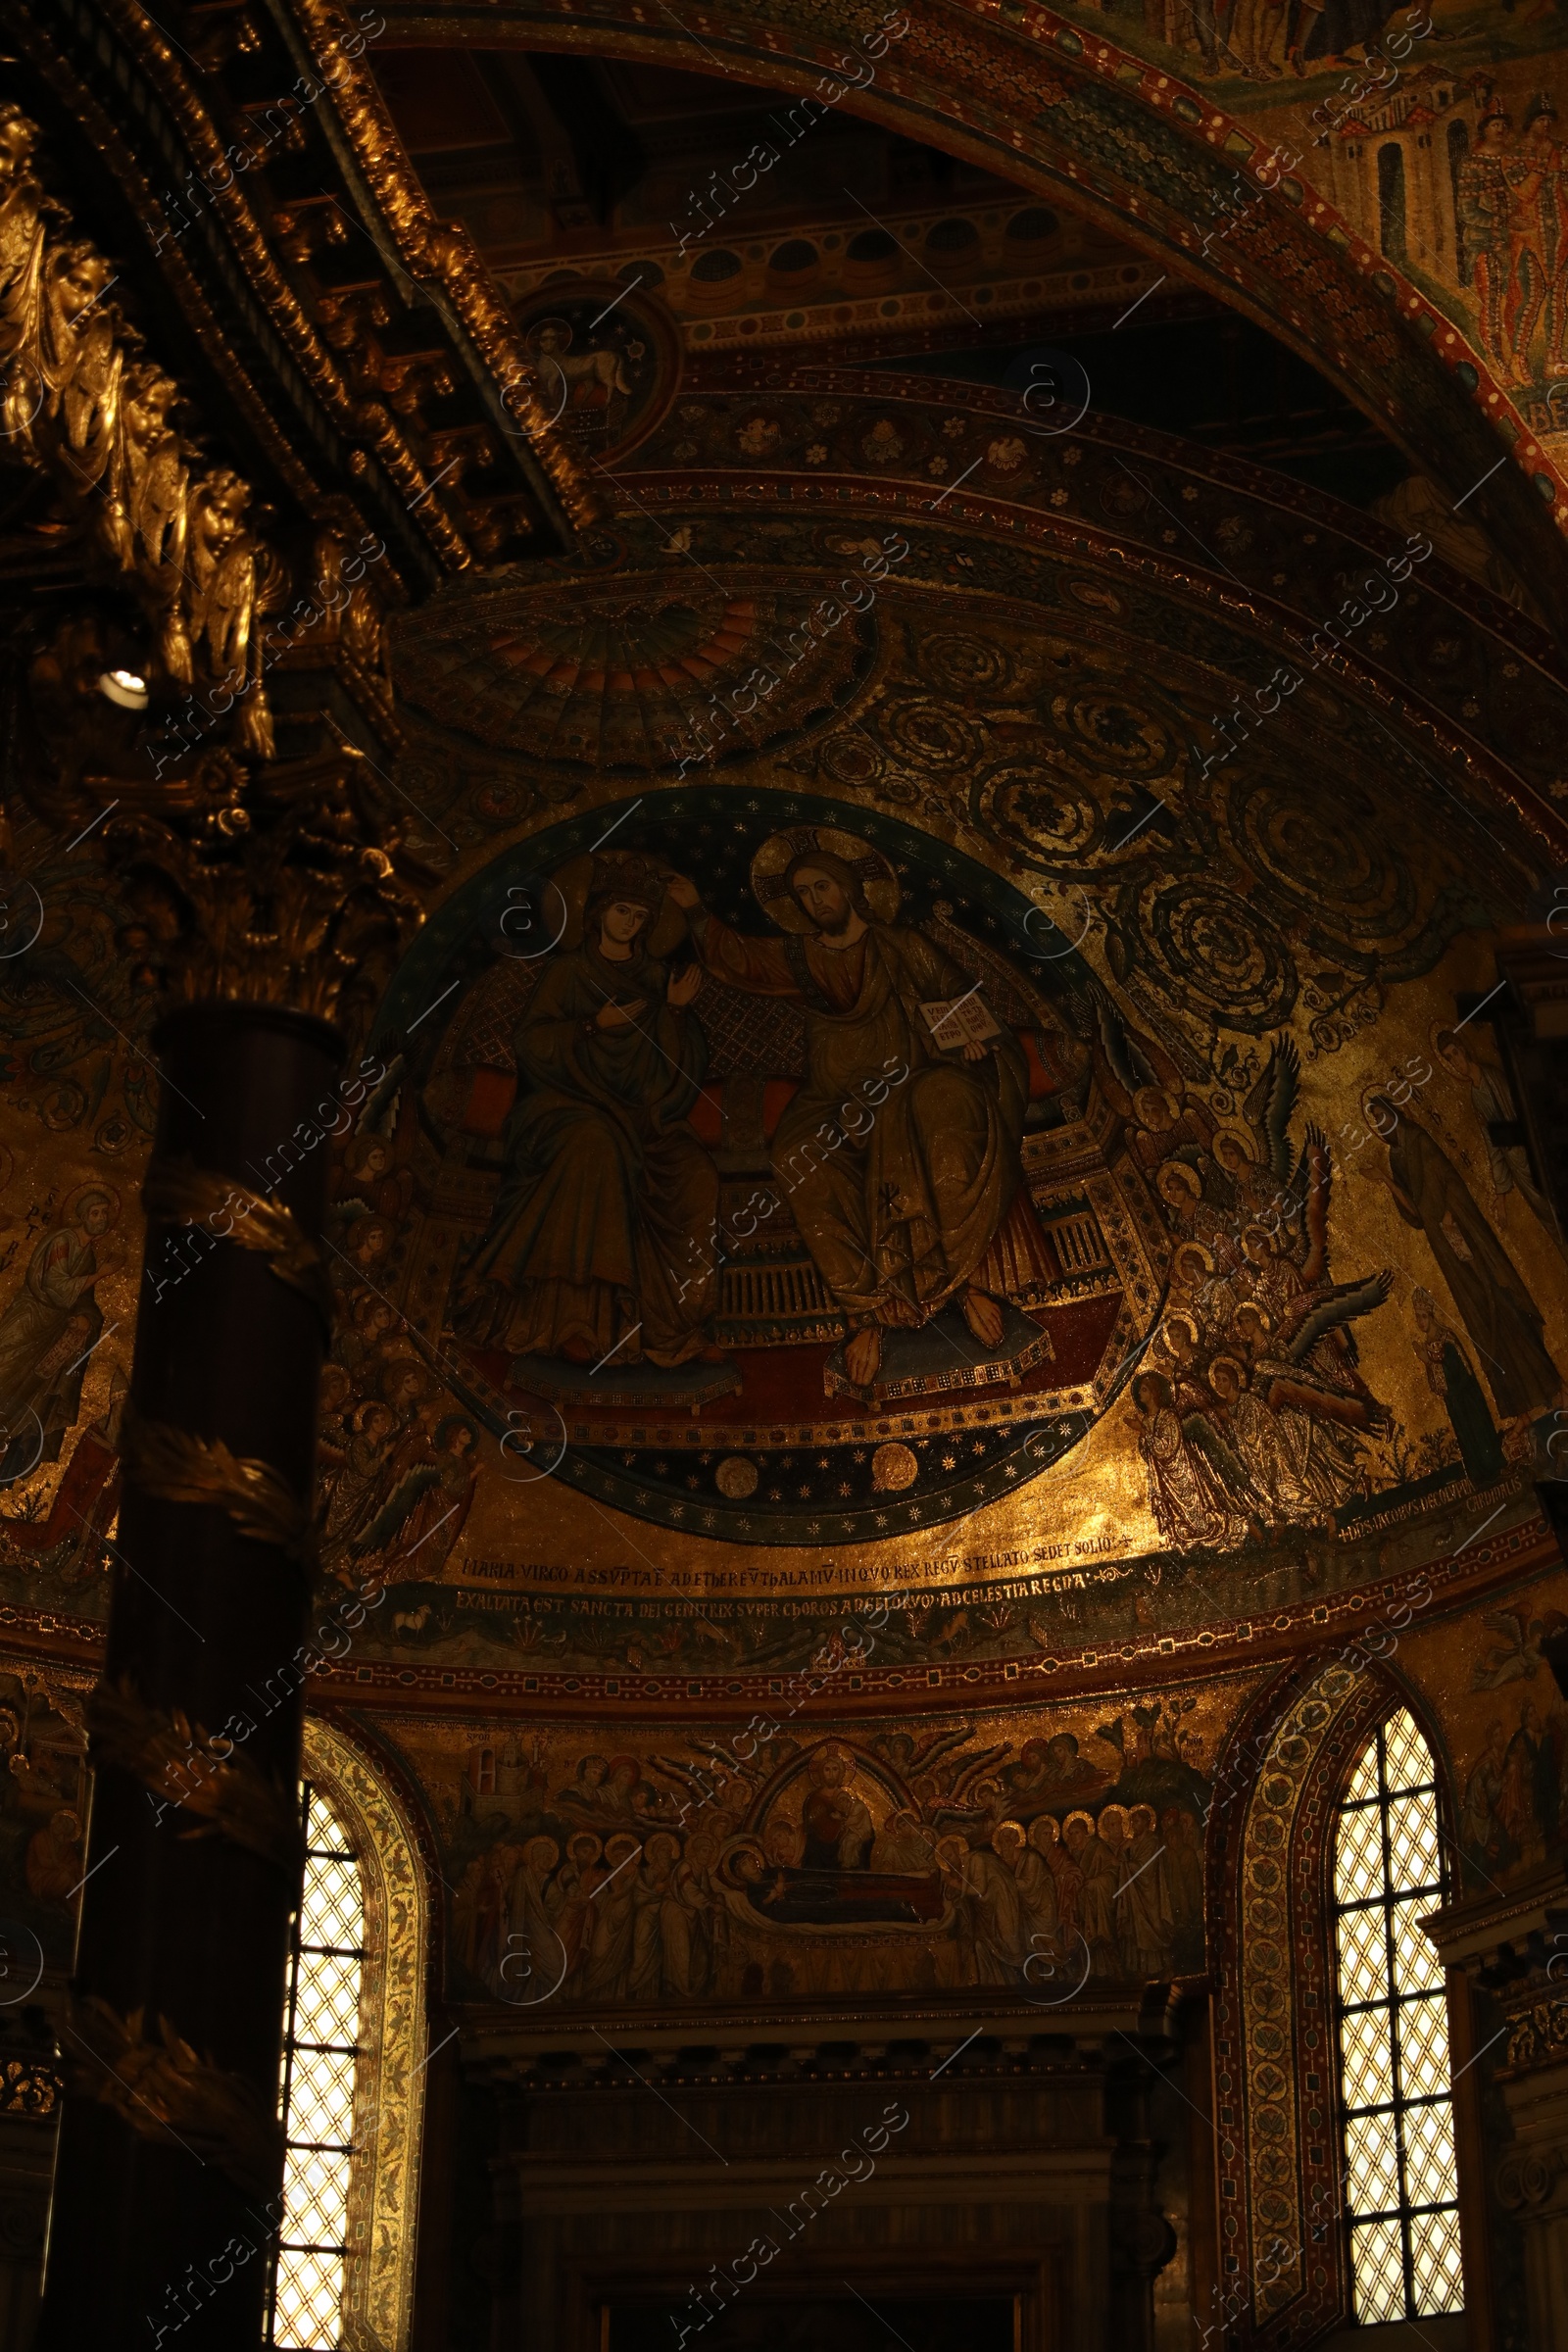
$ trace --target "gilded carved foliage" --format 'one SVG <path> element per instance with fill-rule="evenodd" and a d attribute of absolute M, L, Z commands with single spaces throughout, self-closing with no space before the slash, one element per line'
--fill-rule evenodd
<path fill-rule="evenodd" d="M 373 988 L 419 913 L 414 896 L 392 879 L 402 836 L 368 761 L 333 728 L 317 756 L 277 762 L 266 672 L 281 661 L 335 662 L 375 713 L 390 711 L 379 610 L 363 552 L 351 559 L 333 533 L 319 534 L 315 552 L 320 607 L 304 598 L 281 628 L 269 619 L 288 602 L 288 566 L 247 524 L 251 489 L 228 467 L 202 468 L 194 446 L 173 422 L 181 395 L 109 299 L 111 265 L 79 238 L 34 170 L 37 126 L 8 103 L 0 107 L 0 428 L 24 463 L 51 476 L 80 528 L 92 571 L 132 587 L 152 626 L 152 653 L 132 657 L 147 680 L 111 703 L 99 686 L 122 659 L 100 615 L 73 614 L 33 657 L 29 714 L 40 739 L 32 792 L 46 823 L 91 828 L 107 806 L 116 812 L 98 840 L 123 874 L 164 988 L 174 996 L 243 996 L 329 1013 L 350 978 Z"/>
<path fill-rule="evenodd" d="M 124 877 L 128 900 L 146 928 L 162 986 L 175 1000 L 216 996 L 283 1004 L 326 1016 L 377 992 L 403 942 L 422 918 L 417 897 L 400 875 L 420 876 L 401 854 L 401 829 L 372 761 L 342 740 L 318 758 L 262 767 L 251 778 L 234 760 L 209 760 L 187 786 L 165 795 L 162 808 L 146 793 L 104 826 L 105 847 Z"/>
<path fill-rule="evenodd" d="M 71 236 L 67 210 L 47 194 L 33 167 L 37 127 L 9 101 L 0 107 L 0 416 L 7 443 L 29 465 L 51 474 L 79 517 L 100 568 L 132 584 L 156 628 L 159 659 L 168 679 L 180 686 L 225 689 L 236 711 L 234 743 L 247 756 L 270 757 L 273 735 L 255 633 L 259 573 L 269 561 L 263 543 L 246 524 L 252 490 L 227 466 L 203 467 L 193 445 L 172 421 L 180 393 L 108 298 L 113 266 L 86 241 Z"/>

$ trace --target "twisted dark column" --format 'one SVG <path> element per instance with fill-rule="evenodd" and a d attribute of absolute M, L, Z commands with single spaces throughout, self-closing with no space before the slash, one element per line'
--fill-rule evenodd
<path fill-rule="evenodd" d="M 71 2068 L 56 2172 L 38 2352 L 171 2345 L 182 2352 L 227 2352 L 260 2344 L 283 2174 L 277 2096 L 290 1917 L 299 1899 L 302 1853 L 297 1787 L 311 1598 L 309 1529 L 318 1386 L 329 1296 L 317 1244 L 324 1203 L 340 1043 L 326 1023 L 266 1004 L 213 1004 L 176 1010 L 156 1035 L 163 1084 L 158 1140 L 144 1194 L 149 1221 L 123 1453 L 124 1475 L 104 1674 L 89 1712 L 95 1777 L 81 1921 L 65 2052 Z"/>

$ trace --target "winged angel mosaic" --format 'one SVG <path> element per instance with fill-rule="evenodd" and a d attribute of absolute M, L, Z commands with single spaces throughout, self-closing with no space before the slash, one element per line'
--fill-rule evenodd
<path fill-rule="evenodd" d="M 1338 1283 L 1330 1276 L 1328 1232 L 1333 1164 L 1327 1138 L 1310 1124 L 1293 1156 L 1289 1133 L 1299 1077 L 1298 1051 L 1288 1038 L 1276 1044 L 1235 1125 L 1222 1130 L 1192 1118 L 1155 1179 L 1178 1239 L 1172 1257 L 1169 1303 L 1152 1359 L 1134 1382 L 1135 1423 L 1160 1535 L 1172 1544 L 1230 1546 L 1279 1521 L 1331 1522 L 1334 1508 L 1366 1492 L 1360 1439 L 1387 1431 L 1392 1417 L 1362 1380 L 1353 1324 L 1388 1299 L 1395 1282 L 1388 1268 Z"/>

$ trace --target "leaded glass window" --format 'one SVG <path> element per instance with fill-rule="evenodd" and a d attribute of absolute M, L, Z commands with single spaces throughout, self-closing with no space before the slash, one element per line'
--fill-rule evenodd
<path fill-rule="evenodd" d="M 342 2330 L 364 1947 L 364 1907 L 360 1867 L 341 1823 L 318 1787 L 303 1788 L 308 1861 L 290 1969 L 280 2102 L 287 2143 L 283 2212 L 269 2341 L 282 2352 L 339 2346 Z"/>
<path fill-rule="evenodd" d="M 1334 1891 L 1348 2221 L 1356 2322 L 1365 2326 L 1458 2312 L 1463 2304 L 1446 2006 L 1443 1967 L 1417 1920 L 1442 1900 L 1444 1891 L 1435 1764 L 1410 1713 L 1401 1709 L 1379 1729 L 1357 1764 L 1338 1817 Z"/>

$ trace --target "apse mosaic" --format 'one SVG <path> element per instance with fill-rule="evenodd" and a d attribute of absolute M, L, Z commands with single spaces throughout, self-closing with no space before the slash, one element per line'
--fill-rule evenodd
<path fill-rule="evenodd" d="M 912 1517 L 947 1519 L 1038 1470 L 1080 1439 L 1124 1384 L 1159 1302 L 1162 1215 L 1147 1167 L 1115 1145 L 1102 1099 L 1114 1067 L 1152 1079 L 1152 1044 L 1130 1035 L 1037 907 L 985 870 L 885 816 L 846 829 L 839 807 L 812 795 L 678 793 L 650 812 L 631 802 L 543 832 L 444 909 L 385 1010 L 390 1040 L 484 941 L 486 970 L 457 992 L 423 1054 L 419 1135 L 442 1153 L 429 1212 L 386 1220 L 389 1266 L 416 1265 L 425 1335 L 518 1471 L 549 1467 L 602 1500 L 675 1528 L 761 1543 L 874 1537 Z M 366 1530 L 346 1514 L 345 1545 Z"/>
<path fill-rule="evenodd" d="M 613 535 L 580 590 L 493 581 L 434 605 L 403 652 L 413 744 L 399 776 L 447 877 L 357 1056 L 350 1130 L 333 1148 L 328 1244 L 337 1306 L 320 1420 L 318 1549 L 324 1586 L 385 1592 L 360 1652 L 426 1668 L 789 1673 L 810 1658 L 839 1600 L 891 1597 L 877 1668 L 1057 1654 L 1215 1625 L 1252 1608 L 1308 1606 L 1527 1519 L 1562 1405 L 1568 1266 L 1520 1144 L 1491 1031 L 1460 1008 L 1495 982 L 1484 933 L 1529 892 L 1528 837 L 1494 807 L 1479 820 L 1390 719 L 1360 724 L 1341 682 L 1305 681 L 1288 712 L 1215 758 L 1213 661 L 1257 660 L 1223 617 L 1198 626 L 1154 576 L 926 523 L 899 533 L 840 502 L 670 520 L 634 564 Z M 14 1162 L 0 1167 L 0 1606 L 95 1619 L 106 1603 L 155 1072 L 148 974 L 102 876 L 41 866 L 42 932 L 0 969 Z M 868 440 L 876 414 L 808 402 L 816 429 Z M 731 440 L 774 415 L 730 402 L 710 426 Z M 1447 645 L 1433 598 L 1409 619 L 1421 644 Z M 1500 663 L 1499 717 L 1536 717 Z"/>

